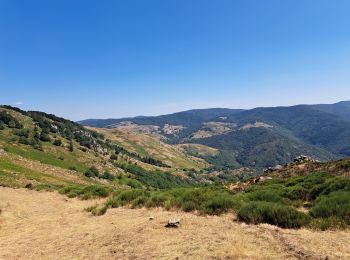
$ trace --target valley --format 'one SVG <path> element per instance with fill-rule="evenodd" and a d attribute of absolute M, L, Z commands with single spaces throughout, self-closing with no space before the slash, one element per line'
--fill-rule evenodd
<path fill-rule="evenodd" d="M 142 124 L 133 121 L 116 123 L 104 127 L 90 126 L 86 127 L 71 121 L 41 112 L 25 111 L 9 106 L 0 106 L 0 221 L 0 259 L 46 259 L 54 254 L 61 259 L 118 259 L 122 258 L 207 259 L 326 259 L 345 259 L 350 256 L 347 244 L 349 237 L 350 215 L 350 162 L 342 152 L 328 152 L 324 145 L 302 141 L 301 134 L 292 134 L 274 120 L 261 119 L 261 111 L 248 112 L 250 119 L 242 115 L 246 111 L 236 110 L 230 115 L 228 110 L 208 110 L 201 113 L 183 112 L 181 117 L 169 115 L 170 119 L 161 117 L 162 124 Z M 321 122 L 314 123 L 323 133 L 338 130 L 338 125 L 326 120 L 323 127 Z M 164 225 L 171 219 L 180 219 L 179 228 L 167 229 Z M 346 118 L 334 118 L 343 125 L 340 130 L 347 131 Z M 214 120 L 213 113 L 217 120 L 229 121 L 231 116 L 237 118 L 242 117 L 241 121 L 223 122 Z M 302 137 L 321 140 L 318 131 L 314 136 Z M 297 160 L 289 159 L 304 152 L 307 156 L 302 156 Z M 342 133 L 336 132 L 334 142 L 338 142 Z M 292 114 L 290 120 L 299 120 L 300 116 Z M 312 109 L 310 118 L 321 112 Z M 347 139 L 342 139 L 341 146 L 348 146 Z M 151 119 L 143 117 L 134 119 L 146 121 Z M 21 246 L 14 250 L 15 240 Z M 304 124 L 309 129 L 311 124 Z"/>
<path fill-rule="evenodd" d="M 350 35 L 350 1 L 275 1 L 205 1 L 201 0 L 179 1 L 36 1 L 0 0 L 0 260 L 125 260 L 151 259 L 188 260 L 290 260 L 350 260 Z"/>

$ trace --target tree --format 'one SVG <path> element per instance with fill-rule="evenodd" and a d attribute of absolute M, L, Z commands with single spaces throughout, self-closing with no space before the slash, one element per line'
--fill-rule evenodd
<path fill-rule="evenodd" d="M 53 143 L 55 146 L 61 146 L 62 145 L 62 141 L 59 139 L 55 139 Z"/>
<path fill-rule="evenodd" d="M 69 151 L 72 152 L 74 151 L 74 148 L 72 140 L 71 140 L 69 144 Z"/>
<path fill-rule="evenodd" d="M 50 142 L 51 140 L 50 136 L 48 134 L 43 131 L 42 131 L 40 135 L 40 140 L 44 142 Z"/>
<path fill-rule="evenodd" d="M 110 157 L 111 160 L 117 160 L 118 158 L 119 157 L 115 154 L 112 154 Z"/>

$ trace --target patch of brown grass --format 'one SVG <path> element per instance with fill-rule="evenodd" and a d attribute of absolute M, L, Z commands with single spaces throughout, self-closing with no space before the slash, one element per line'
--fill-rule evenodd
<path fill-rule="evenodd" d="M 137 259 L 236 259 L 295 259 L 299 258 L 324 259 L 327 255 L 331 258 L 346 259 L 350 257 L 350 249 L 348 245 L 350 238 L 350 231 L 334 231 L 320 232 L 305 230 L 284 230 L 268 225 L 251 226 L 234 222 L 231 215 L 203 217 L 188 213 L 176 212 L 169 212 L 158 209 L 128 209 L 124 208 L 110 209 L 104 216 L 94 217 L 83 208 L 102 203 L 102 201 L 83 201 L 75 199 L 68 199 L 58 194 L 20 189 L 0 188 L 0 207 L 3 211 L 0 217 L 0 259 Z M 181 218 L 181 223 L 179 229 L 167 229 L 163 226 L 171 218 Z"/>

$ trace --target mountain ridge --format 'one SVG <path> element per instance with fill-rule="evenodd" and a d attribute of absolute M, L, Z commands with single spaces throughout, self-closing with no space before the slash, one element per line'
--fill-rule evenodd
<path fill-rule="evenodd" d="M 305 154 L 319 160 L 338 159 L 350 155 L 350 101 L 343 101 L 333 104 L 300 105 L 290 106 L 262 107 L 250 109 L 222 109 L 218 108 L 191 110 L 165 115 L 149 117 L 123 118 L 119 119 L 79 121 L 84 125 L 88 124 L 92 126 L 106 128 L 121 128 L 160 136 L 168 143 L 172 144 L 195 143 L 209 146 L 219 150 L 221 155 L 227 159 L 227 165 L 253 166 L 264 167 L 288 163 L 298 154 Z M 256 158 L 250 160 L 245 158 Z"/>

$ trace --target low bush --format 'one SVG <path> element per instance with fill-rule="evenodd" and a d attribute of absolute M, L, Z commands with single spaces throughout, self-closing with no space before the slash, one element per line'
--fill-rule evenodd
<path fill-rule="evenodd" d="M 294 185 L 296 186 L 288 187 L 288 189 L 286 191 L 285 195 L 288 199 L 293 200 L 301 200 L 305 201 L 309 199 L 310 195 L 310 191 L 309 190 L 305 188 L 300 185 Z"/>
<path fill-rule="evenodd" d="M 109 171 L 105 171 L 100 177 L 103 179 L 110 180 L 110 181 L 114 180 L 115 176 L 114 178 L 114 174 L 113 176 Z"/>
<path fill-rule="evenodd" d="M 333 177 L 322 184 L 318 185 L 315 186 L 311 189 L 310 194 L 311 199 L 316 199 L 318 196 L 330 194 L 330 193 L 341 190 L 350 191 L 350 180 L 349 178 L 341 177 Z"/>
<path fill-rule="evenodd" d="M 117 192 L 108 200 L 107 205 L 111 207 L 117 207 L 125 205 L 130 205 L 134 207 L 139 207 L 143 206 L 150 207 L 164 207 L 168 209 L 175 208 L 183 210 L 187 212 L 197 210 L 204 214 L 220 214 L 232 210 L 238 209 L 241 204 L 239 197 L 235 198 L 233 194 L 230 194 L 227 190 L 218 188 L 179 188 L 175 189 L 172 189 L 160 191 L 149 191 L 137 189 L 126 190 Z"/>
<path fill-rule="evenodd" d="M 90 178 L 95 177 L 99 177 L 99 173 L 98 169 L 94 166 L 90 167 L 84 174 L 85 176 Z"/>
<path fill-rule="evenodd" d="M 212 215 L 221 214 L 228 211 L 228 210 L 236 208 L 237 204 L 233 196 L 232 196 L 219 195 L 214 197 L 203 203 L 200 209 L 203 213 L 209 214 Z"/>
<path fill-rule="evenodd" d="M 57 146 L 61 146 L 62 145 L 62 141 L 60 139 L 56 139 L 53 141 L 53 145 Z"/>
<path fill-rule="evenodd" d="M 106 205 L 103 206 L 99 208 L 97 205 L 93 205 L 95 206 L 90 206 L 86 208 L 85 207 L 85 211 L 90 212 L 94 216 L 100 216 L 105 214 L 108 208 Z"/>
<path fill-rule="evenodd" d="M 50 142 L 51 141 L 51 137 L 46 133 L 42 132 L 40 135 L 40 140 L 44 142 Z"/>
<path fill-rule="evenodd" d="M 98 185 L 83 186 L 79 185 L 68 185 L 58 191 L 62 194 L 66 194 L 69 198 L 78 197 L 82 199 L 87 199 L 99 197 L 106 197 L 110 194 L 111 190 L 106 187 Z"/>
<path fill-rule="evenodd" d="M 335 217 L 330 217 L 328 218 L 313 218 L 309 224 L 308 223 L 308 227 L 313 229 L 325 231 L 325 230 L 334 229 L 345 229 L 349 226 L 342 219 Z"/>
<path fill-rule="evenodd" d="M 242 221 L 249 223 L 255 224 L 262 223 L 266 223 L 278 226 L 284 228 L 299 228 L 309 223 L 311 218 L 307 215 L 291 207 L 276 203 L 271 202 L 257 201 L 249 202 L 238 211 L 238 218 Z"/>
<path fill-rule="evenodd" d="M 252 201 L 263 201 L 281 203 L 285 203 L 285 199 L 280 195 L 273 189 L 263 189 L 261 190 L 256 190 L 247 194 L 248 199 Z"/>
<path fill-rule="evenodd" d="M 0 111 L 0 123 L 7 125 L 10 128 L 15 128 L 19 129 L 23 128 L 23 125 L 15 118 L 9 113 L 5 111 Z"/>
<path fill-rule="evenodd" d="M 316 201 L 314 206 L 311 208 L 310 212 L 311 216 L 318 218 L 327 218 L 334 217 L 343 220 L 345 223 L 350 224 L 350 191 L 339 191 L 331 193 L 327 196 L 324 195 L 319 197 Z"/>

